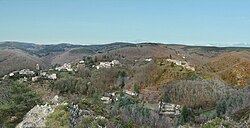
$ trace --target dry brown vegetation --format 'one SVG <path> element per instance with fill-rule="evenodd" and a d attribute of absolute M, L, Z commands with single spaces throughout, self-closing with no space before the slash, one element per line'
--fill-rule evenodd
<path fill-rule="evenodd" d="M 168 101 L 179 104 L 185 105 L 191 107 L 195 107 L 199 108 L 200 107 L 205 108 L 209 108 L 215 106 L 216 102 L 216 101 L 220 99 L 222 95 L 226 94 L 230 88 L 222 82 L 218 80 L 216 81 L 189 81 L 183 80 L 185 81 L 177 81 L 169 83 L 164 86 L 165 94 L 163 98 Z"/>
<path fill-rule="evenodd" d="M 225 81 L 229 84 L 235 87 L 243 87 L 249 83 L 250 77 L 250 53 L 248 52 L 236 53 L 238 52 L 234 52 L 229 54 L 224 54 L 220 56 L 215 60 L 208 63 L 208 66 L 211 71 L 218 75 Z"/>
<path fill-rule="evenodd" d="M 69 51 L 65 51 L 67 52 L 64 52 L 58 55 L 54 56 L 51 62 L 52 66 L 54 64 L 61 64 L 61 65 L 65 63 L 75 63 L 80 61 L 78 60 L 81 60 L 85 54 L 71 53 Z"/>
<path fill-rule="evenodd" d="M 38 64 L 42 67 L 46 67 L 47 65 L 37 57 L 35 56 L 29 55 L 29 54 L 24 52 L 20 50 L 14 49 L 1 49 L 0 52 L 0 76 L 5 75 L 5 74 L 15 70 L 19 70 L 24 68 L 35 69 L 36 65 L 37 64 Z"/>
<path fill-rule="evenodd" d="M 249 91 L 249 87 L 248 87 L 241 89 L 234 89 L 229 86 L 222 81 L 218 80 L 214 79 L 216 80 L 188 81 L 177 81 L 169 83 L 164 86 L 164 92 L 163 99 L 166 101 L 184 105 L 191 107 L 195 109 L 214 109 L 217 105 L 222 103 L 226 114 L 232 114 L 240 110 L 249 106 L 250 104 L 249 100 L 250 96 Z"/>

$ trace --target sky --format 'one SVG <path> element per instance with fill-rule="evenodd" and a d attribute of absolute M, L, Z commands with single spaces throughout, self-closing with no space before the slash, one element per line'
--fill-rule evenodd
<path fill-rule="evenodd" d="M 133 42 L 135 43 L 142 42 L 173 43 L 195 45 L 214 45 L 219 46 L 242 45 L 250 45 L 250 0 L 0 0 L 0 41 L 16 41 L 29 42 L 41 44 L 63 43 L 84 44 L 99 44 L 117 42 Z"/>

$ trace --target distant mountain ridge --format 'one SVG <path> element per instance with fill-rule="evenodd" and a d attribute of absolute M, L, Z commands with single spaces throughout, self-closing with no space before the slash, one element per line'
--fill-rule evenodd
<path fill-rule="evenodd" d="M 238 43 L 236 44 L 232 44 L 233 47 L 250 47 L 250 43 Z"/>
<path fill-rule="evenodd" d="M 40 45 L 32 43 L 17 42 L 13 42 L 7 41 L 9 42 L 0 42 L 0 48 L 17 49 L 19 49 L 29 53 L 29 54 L 33 54 L 39 56 L 39 57 L 47 55 L 52 52 L 61 52 L 66 50 L 64 49 L 71 48 L 75 48 L 83 46 L 81 45 L 75 45 L 63 43 L 61 44 L 56 44 L 44 45 Z"/>
<path fill-rule="evenodd" d="M 117 42 L 109 44 L 91 45 L 79 45 L 66 43 L 54 44 L 39 44 L 31 43 L 6 41 L 7 42 L 0 42 L 0 48 L 6 48 L 13 49 L 13 48 L 22 50 L 27 52 L 31 54 L 34 54 L 41 57 L 42 56 L 48 55 L 48 53 L 55 52 L 62 52 L 66 50 L 66 49 L 81 48 L 81 47 L 95 51 L 102 50 L 102 49 L 106 49 L 108 50 L 121 47 L 131 45 L 135 45 L 131 43 L 121 42 Z"/>

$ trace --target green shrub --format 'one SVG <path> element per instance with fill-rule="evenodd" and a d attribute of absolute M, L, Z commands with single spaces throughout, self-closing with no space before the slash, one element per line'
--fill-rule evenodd
<path fill-rule="evenodd" d="M 136 102 L 136 99 L 130 96 L 123 96 L 125 97 L 121 97 L 118 101 L 117 103 L 116 101 L 116 103 L 119 108 L 124 107 L 126 107 L 130 105 L 136 104 L 137 100 Z"/>
<path fill-rule="evenodd" d="M 53 113 L 48 116 L 47 119 L 46 126 L 50 128 L 70 128 L 70 113 L 66 108 L 65 110 L 65 106 L 58 106 Z"/>

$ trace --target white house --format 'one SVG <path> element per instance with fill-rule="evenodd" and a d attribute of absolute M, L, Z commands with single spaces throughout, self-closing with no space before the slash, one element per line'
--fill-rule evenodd
<path fill-rule="evenodd" d="M 32 77 L 32 81 L 34 82 L 38 80 L 39 78 L 39 76 L 34 76 L 36 77 Z"/>
<path fill-rule="evenodd" d="M 40 76 L 45 77 L 46 77 L 47 73 L 46 72 L 42 72 L 41 71 Z"/>
<path fill-rule="evenodd" d="M 100 99 L 104 102 L 102 103 L 108 104 L 112 102 L 112 99 L 109 97 L 104 97 L 104 96 Z"/>
<path fill-rule="evenodd" d="M 31 69 L 22 69 L 24 70 L 20 70 L 19 73 L 21 75 L 34 75 L 35 73 L 36 72 L 29 70 Z"/>
<path fill-rule="evenodd" d="M 132 96 L 137 96 L 137 93 L 127 90 L 124 90 L 125 93 Z"/>
<path fill-rule="evenodd" d="M 57 79 L 57 75 L 54 73 L 50 75 L 48 75 L 48 79 L 55 80 Z"/>
<path fill-rule="evenodd" d="M 55 70 L 60 71 L 73 71 L 72 67 L 71 69 L 71 64 L 70 63 L 66 63 L 60 67 L 56 67 Z"/>
<path fill-rule="evenodd" d="M 121 63 L 117 60 L 112 60 L 111 64 L 114 66 L 115 65 L 119 65 Z"/>
<path fill-rule="evenodd" d="M 27 80 L 27 77 L 22 77 L 24 78 L 19 78 L 19 81 L 22 82 L 27 82 L 28 78 Z"/>
<path fill-rule="evenodd" d="M 79 64 L 85 64 L 85 61 L 81 60 L 80 62 L 79 60 Z"/>
<path fill-rule="evenodd" d="M 144 60 L 148 62 L 152 61 L 152 58 L 148 58 L 146 59 Z"/>
<path fill-rule="evenodd" d="M 185 61 L 181 61 L 172 59 L 167 59 L 168 62 L 172 62 L 176 64 L 177 65 L 181 66 L 189 70 L 195 71 L 195 68 L 189 65 L 189 63 Z"/>
<path fill-rule="evenodd" d="M 15 75 L 15 74 L 13 72 L 8 75 L 11 77 Z"/>
<path fill-rule="evenodd" d="M 111 62 L 100 62 L 100 64 L 96 66 L 97 69 L 104 68 L 111 68 L 111 64 L 112 66 Z"/>
<path fill-rule="evenodd" d="M 181 106 L 176 104 L 167 103 L 163 102 L 159 102 L 159 110 L 161 114 L 172 115 L 176 115 L 174 116 L 180 115 L 180 112 Z"/>
<path fill-rule="evenodd" d="M 96 66 L 97 69 L 104 68 L 111 68 L 113 66 L 118 65 L 121 63 L 117 60 L 114 60 L 110 62 L 100 62 L 100 64 Z"/>

